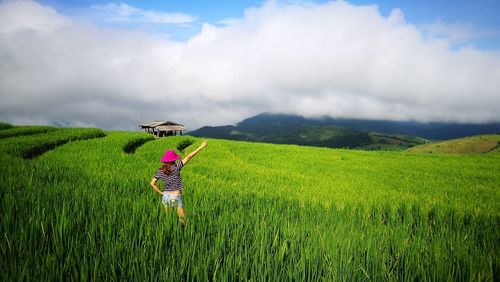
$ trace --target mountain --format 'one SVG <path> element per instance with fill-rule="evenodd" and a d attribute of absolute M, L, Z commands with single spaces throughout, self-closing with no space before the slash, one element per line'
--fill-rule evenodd
<path fill-rule="evenodd" d="M 411 121 L 391 121 L 379 120 L 345 119 L 325 117 L 315 119 L 294 115 L 263 113 L 244 120 L 235 125 L 215 126 L 216 127 L 206 126 L 188 133 L 192 136 L 247 141 L 304 145 L 339 148 L 350 148 L 370 150 L 404 150 L 419 145 L 429 143 L 429 140 L 441 140 L 454 139 L 474 135 L 500 133 L 500 123 L 476 124 L 440 123 L 436 122 L 430 123 L 423 123 Z"/>
<path fill-rule="evenodd" d="M 236 125 L 229 125 L 212 127 L 206 126 L 194 131 L 189 132 L 191 136 L 247 141 L 262 142 L 284 144 L 291 144 L 339 148 L 349 148 L 369 150 L 405 150 L 414 146 L 429 142 L 422 138 L 400 134 L 391 134 L 371 132 L 366 130 L 360 130 L 338 125 L 335 120 L 330 118 L 314 119 L 308 119 L 300 116 L 290 115 L 264 113 L 242 121 Z"/>
<path fill-rule="evenodd" d="M 419 136 L 431 140 L 445 140 L 459 138 L 467 136 L 485 134 L 493 134 L 500 133 L 500 123 L 474 124 L 450 123 L 434 122 L 426 123 L 411 121 L 395 121 L 354 119 L 334 118 L 325 116 L 318 119 L 310 119 L 295 115 L 276 114 L 264 113 L 244 120 L 236 125 L 239 127 L 254 128 L 258 126 L 264 126 L 267 124 L 294 124 L 323 125 L 343 127 L 359 131 L 376 132 L 380 132 L 390 134 L 401 134 L 413 136 Z"/>
<path fill-rule="evenodd" d="M 307 118 L 296 115 L 263 113 L 258 115 L 244 120 L 240 122 L 235 126 L 230 125 L 213 127 L 204 127 L 191 132 L 195 134 L 202 133 L 207 135 L 206 137 L 216 137 L 214 136 L 208 136 L 212 134 L 228 133 L 232 130 L 240 131 L 261 132 L 266 132 L 269 128 L 282 127 L 288 127 L 309 125 L 322 126 L 331 126 L 347 128 L 354 130 L 368 132 L 378 132 L 390 134 L 400 134 L 412 136 L 419 136 L 431 140 L 445 140 L 459 138 L 467 136 L 485 134 L 495 134 L 500 133 L 500 123 L 473 124 L 451 123 L 434 122 L 426 123 L 411 121 L 395 121 L 354 119 L 334 118 L 325 116 L 317 119 Z"/>

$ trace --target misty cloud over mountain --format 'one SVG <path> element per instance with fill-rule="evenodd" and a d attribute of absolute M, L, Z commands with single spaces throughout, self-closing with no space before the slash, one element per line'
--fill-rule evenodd
<path fill-rule="evenodd" d="M 448 38 L 425 38 L 419 28 L 405 21 L 403 11 L 395 9 L 387 16 L 381 15 L 376 6 L 355 6 L 345 2 L 330 2 L 323 4 L 279 4 L 272 2 L 246 10 L 244 17 L 216 25 L 205 23 L 199 33 L 185 42 L 172 41 L 151 33 L 107 28 L 69 18 L 50 7 L 29 1 L 7 1 L 0 4 L 0 119 L 16 123 L 44 124 L 58 122 L 78 126 L 96 126 L 106 128 L 136 129 L 139 122 L 155 119 L 167 119 L 183 123 L 192 129 L 202 126 L 233 123 L 261 112 L 277 112 L 298 114 L 306 116 L 328 116 L 372 119 L 469 122 L 500 121 L 500 51 L 483 51 L 470 46 L 452 49 Z"/>

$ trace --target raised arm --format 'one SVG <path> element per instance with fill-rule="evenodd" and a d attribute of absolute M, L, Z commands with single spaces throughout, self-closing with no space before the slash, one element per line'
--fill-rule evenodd
<path fill-rule="evenodd" d="M 182 160 L 183 165 L 186 165 L 189 161 L 192 158 L 202 149 L 206 147 L 207 147 L 207 141 L 205 140 L 200 146 L 188 155 Z"/>

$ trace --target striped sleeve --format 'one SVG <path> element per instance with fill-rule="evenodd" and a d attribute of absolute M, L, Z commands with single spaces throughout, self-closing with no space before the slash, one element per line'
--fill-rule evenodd
<path fill-rule="evenodd" d="M 178 171 L 180 171 L 184 165 L 182 161 L 182 160 L 176 163 L 176 164 Z"/>
<path fill-rule="evenodd" d="M 154 178 L 159 179 L 160 179 L 160 176 L 161 170 L 157 170 L 154 176 Z"/>

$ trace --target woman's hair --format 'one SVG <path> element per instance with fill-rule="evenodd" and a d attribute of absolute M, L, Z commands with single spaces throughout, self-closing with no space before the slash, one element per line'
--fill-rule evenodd
<path fill-rule="evenodd" d="M 163 163 L 162 166 L 161 170 L 164 174 L 169 175 L 172 173 L 173 169 L 172 168 L 172 164 L 173 166 L 174 162 L 170 162 L 166 163 Z"/>

